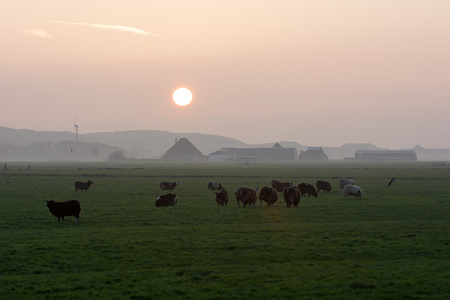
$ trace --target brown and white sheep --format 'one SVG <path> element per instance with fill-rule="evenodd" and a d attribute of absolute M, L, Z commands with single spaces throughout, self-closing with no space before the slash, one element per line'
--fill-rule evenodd
<path fill-rule="evenodd" d="M 225 190 L 225 187 L 219 182 L 212 181 L 208 181 L 207 186 L 208 190 Z"/>
<path fill-rule="evenodd" d="M 171 191 L 175 189 L 179 184 L 178 182 L 160 182 L 160 186 L 161 190 L 169 190 Z"/>
<path fill-rule="evenodd" d="M 173 206 L 174 208 L 177 203 L 177 198 L 176 194 L 170 193 L 168 194 L 160 195 L 157 199 L 154 205 L 154 206 L 159 207 Z"/>

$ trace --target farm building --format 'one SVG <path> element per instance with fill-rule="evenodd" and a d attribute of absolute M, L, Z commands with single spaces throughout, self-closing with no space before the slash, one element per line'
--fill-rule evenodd
<path fill-rule="evenodd" d="M 214 152 L 209 154 L 208 157 L 209 162 L 219 162 L 232 161 L 236 160 L 236 158 L 233 154 L 228 151 L 220 150 Z"/>
<path fill-rule="evenodd" d="M 355 154 L 355 160 L 358 161 L 383 161 L 381 162 L 388 161 L 417 161 L 417 156 L 415 150 L 357 150 Z"/>
<path fill-rule="evenodd" d="M 274 147 L 268 148 L 223 148 L 220 150 L 212 153 L 208 155 L 210 162 L 237 161 L 296 161 L 298 153 L 296 148 L 283 148 L 277 143 Z"/>
<path fill-rule="evenodd" d="M 310 147 L 305 151 L 301 151 L 299 156 L 299 160 L 305 162 L 307 162 L 328 161 L 328 157 L 323 150 L 322 147 Z"/>
<path fill-rule="evenodd" d="M 200 152 L 187 138 L 181 138 L 179 139 L 175 139 L 175 145 L 170 148 L 163 156 L 162 158 L 166 160 L 179 160 L 196 161 L 205 160 L 208 158 Z"/>

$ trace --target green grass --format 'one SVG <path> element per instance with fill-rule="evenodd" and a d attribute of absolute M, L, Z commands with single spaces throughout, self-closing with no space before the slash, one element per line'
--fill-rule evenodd
<path fill-rule="evenodd" d="M 31 163 L 31 171 L 19 166 L 28 164 L 8 163 L 9 170 L 0 172 L 0 299 L 90 299 L 94 298 L 117 299 L 349 299 L 450 299 L 450 168 L 424 163 L 370 164 L 366 163 L 276 164 L 171 164 L 134 162 L 126 164 L 95 163 Z M 303 198 L 298 208 L 286 208 L 281 198 L 273 207 L 238 208 L 233 193 L 238 186 L 265 186 L 273 179 L 315 183 L 318 179 L 329 180 L 334 188 L 330 194 L 320 193 L 318 198 Z M 81 223 L 75 224 L 72 217 L 66 217 L 66 223 L 60 223 L 48 213 L 45 200 L 60 200 L 79 199 L 82 206 Z M 155 208 L 153 204 L 160 193 L 159 181 L 178 181 L 182 184 L 174 190 L 180 200 L 176 207 Z M 205 188 L 208 180 L 219 180 L 231 194 L 228 207 L 217 207 L 213 193 Z M 353 178 L 364 191 L 363 199 L 344 198 L 336 183 L 343 177 Z M 95 182 L 87 192 L 74 192 L 75 180 Z M 390 187 L 386 185 L 393 176 L 398 180 Z"/>

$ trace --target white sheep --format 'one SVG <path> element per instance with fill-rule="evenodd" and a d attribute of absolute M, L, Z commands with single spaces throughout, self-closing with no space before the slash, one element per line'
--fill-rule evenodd
<path fill-rule="evenodd" d="M 353 195 L 360 198 L 363 196 L 363 192 L 359 186 L 353 185 L 346 185 L 343 189 L 344 193 L 344 197 L 347 198 L 348 198 L 349 195 Z"/>
<path fill-rule="evenodd" d="M 340 179 L 339 181 L 339 185 L 341 190 L 347 185 L 354 185 L 354 180 L 352 179 Z"/>

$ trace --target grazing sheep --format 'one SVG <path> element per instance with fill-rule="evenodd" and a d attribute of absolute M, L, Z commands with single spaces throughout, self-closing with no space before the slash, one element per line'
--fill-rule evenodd
<path fill-rule="evenodd" d="M 75 191 L 79 191 L 77 190 L 79 189 L 86 191 L 90 188 L 89 187 L 93 184 L 93 182 L 89 180 L 86 182 L 76 181 L 74 185 L 75 187 Z"/>
<path fill-rule="evenodd" d="M 276 189 L 272 187 L 268 186 L 266 186 L 262 188 L 259 194 L 260 203 L 260 207 L 262 205 L 262 201 L 265 201 L 267 204 L 267 206 L 274 206 L 274 203 L 278 201 L 278 193 Z"/>
<path fill-rule="evenodd" d="M 291 207 L 291 205 L 294 205 L 296 208 L 301 200 L 301 194 L 298 188 L 299 187 L 294 186 L 290 186 L 292 187 L 288 187 L 283 190 L 283 194 L 284 200 L 287 206 L 287 207 Z"/>
<path fill-rule="evenodd" d="M 213 181 L 208 181 L 207 186 L 209 190 L 225 190 L 224 186 L 221 183 Z"/>
<path fill-rule="evenodd" d="M 291 185 L 294 183 L 290 182 L 281 182 L 277 180 L 272 180 L 270 184 L 270 186 L 276 189 L 278 193 L 279 192 L 283 192 L 283 190 L 287 187 L 293 186 Z"/>
<path fill-rule="evenodd" d="M 344 197 L 347 198 L 348 198 L 349 195 L 353 195 L 360 198 L 363 196 L 363 193 L 360 187 L 355 185 L 346 185 L 343 190 L 344 192 Z"/>
<path fill-rule="evenodd" d="M 178 182 L 160 182 L 160 186 L 161 190 L 169 190 L 171 191 L 175 189 L 179 184 Z"/>
<path fill-rule="evenodd" d="M 238 204 L 238 207 L 240 207 L 240 203 L 242 202 L 244 208 L 248 203 L 249 207 L 250 207 L 254 206 L 257 200 L 257 193 L 256 189 L 248 187 L 239 187 L 236 191 L 235 193 L 235 197 Z"/>
<path fill-rule="evenodd" d="M 312 185 L 308 183 L 301 183 L 298 185 L 298 189 L 300 190 L 302 196 L 305 196 L 307 193 L 309 198 L 311 194 L 315 197 L 318 197 L 317 191 L 316 190 L 313 185 Z"/>
<path fill-rule="evenodd" d="M 64 222 L 65 222 L 64 217 L 67 216 L 74 216 L 75 218 L 75 222 L 78 222 L 80 217 L 81 210 L 81 206 L 78 200 L 70 200 L 66 201 L 56 202 L 53 200 L 48 200 L 47 203 L 47 207 L 51 215 L 58 217 L 58 221 L 59 223 L 61 217 Z"/>
<path fill-rule="evenodd" d="M 339 182 L 340 189 L 343 190 L 343 188 L 347 185 L 354 185 L 354 180 L 352 179 L 340 179 Z"/>
<path fill-rule="evenodd" d="M 219 192 L 215 192 L 216 196 L 215 199 L 218 205 L 218 206 L 222 206 L 227 205 L 229 199 L 228 194 L 229 193 L 225 190 L 220 190 Z"/>
<path fill-rule="evenodd" d="M 321 192 L 319 191 L 322 190 L 329 192 L 328 193 L 330 192 L 332 188 L 330 183 L 326 181 L 320 180 L 316 182 L 317 192 Z"/>
<path fill-rule="evenodd" d="M 176 194 L 170 193 L 168 194 L 160 195 L 157 199 L 154 206 L 159 207 L 173 206 L 174 208 L 177 203 L 177 198 Z"/>

